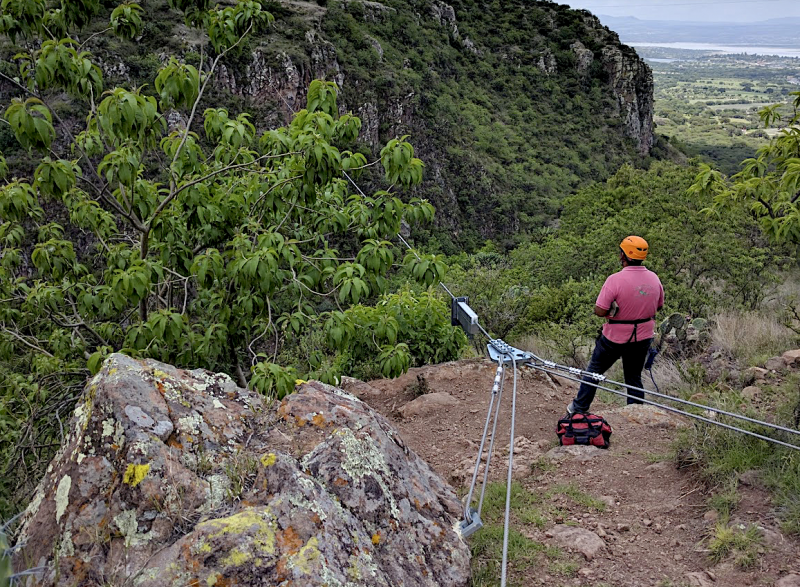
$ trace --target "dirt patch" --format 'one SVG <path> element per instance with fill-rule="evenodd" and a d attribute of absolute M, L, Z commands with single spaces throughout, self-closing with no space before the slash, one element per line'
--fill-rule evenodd
<path fill-rule="evenodd" d="M 588 560 L 576 550 L 572 555 L 575 570 L 565 576 L 551 575 L 546 568 L 510 570 L 510 585 L 601 585 L 625 587 L 672 587 L 696 585 L 743 586 L 771 586 L 790 572 L 800 573 L 800 541 L 781 535 L 769 495 L 755 477 L 740 487 L 741 502 L 730 520 L 740 529 L 754 523 L 762 529 L 756 564 L 746 571 L 736 566 L 730 556 L 717 564 L 710 560 L 708 539 L 718 523 L 708 505 L 709 490 L 697 481 L 692 470 L 678 470 L 670 454 L 677 426 L 692 425 L 675 418 L 661 417 L 639 406 L 628 408 L 603 403 L 599 395 L 592 410 L 605 416 L 614 429 L 610 449 L 561 454 L 557 458 L 547 452 L 557 446 L 555 426 L 575 392 L 575 383 L 524 369 L 518 378 L 514 477 L 530 492 L 548 497 L 551 508 L 546 523 L 517 524 L 519 533 L 547 545 L 558 546 L 553 528 L 564 524 L 592 531 L 602 538 L 606 546 Z M 468 360 L 411 370 L 401 378 L 344 386 L 393 421 L 406 443 L 454 485 L 463 488 L 469 483 L 488 408 L 496 366 L 487 360 Z M 511 379 L 506 380 L 490 479 L 504 482 L 507 472 L 511 401 Z M 456 400 L 454 406 L 431 405 L 413 417 L 403 418 L 399 409 L 418 397 L 422 380 L 429 393 L 446 393 Z M 574 488 L 606 505 L 603 510 L 572 499 L 563 488 Z"/>

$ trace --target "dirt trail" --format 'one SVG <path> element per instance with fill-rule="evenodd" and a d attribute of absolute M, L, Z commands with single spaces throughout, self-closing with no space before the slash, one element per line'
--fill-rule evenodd
<path fill-rule="evenodd" d="M 552 465 L 531 467 L 532 463 L 553 462 L 541 455 L 558 445 L 553 428 L 576 390 L 573 383 L 525 370 L 518 385 L 514 476 L 529 490 L 541 496 L 568 483 L 608 505 L 603 511 L 584 507 L 565 496 L 556 494 L 554 514 L 545 524 L 516 527 L 522 534 L 547 545 L 557 546 L 553 532 L 558 523 L 584 528 L 601 536 L 606 546 L 590 560 L 577 552 L 570 556 L 579 567 L 573 577 L 551 576 L 546 568 L 523 571 L 514 578 L 523 585 L 612 585 L 616 587 L 741 586 L 800 586 L 800 577 L 786 577 L 800 573 L 800 541 L 781 536 L 767 492 L 752 478 L 740 483 L 741 501 L 730 519 L 735 524 L 760 526 L 763 543 L 754 568 L 742 571 L 730 559 L 714 564 L 708 558 L 708 537 L 717 523 L 707 501 L 710 496 L 691 470 L 679 470 L 667 456 L 680 419 L 639 406 L 628 408 L 603 404 L 599 396 L 592 410 L 605 416 L 614 428 L 610 450 L 585 449 L 576 456 L 564 455 Z M 408 444 L 456 487 L 464 487 L 471 472 L 486 415 L 495 366 L 487 360 L 470 360 L 416 369 L 395 380 L 376 380 L 367 384 L 351 381 L 345 387 L 392 420 Z M 505 480 L 511 398 L 510 379 L 504 393 L 500 432 L 490 473 L 494 480 Z M 409 419 L 398 412 L 420 392 L 449 394 L 455 401 L 452 406 L 431 405 Z"/>

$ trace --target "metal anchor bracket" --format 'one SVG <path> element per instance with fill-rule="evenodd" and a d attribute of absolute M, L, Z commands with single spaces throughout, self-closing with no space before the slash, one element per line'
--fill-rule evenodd
<path fill-rule="evenodd" d="M 480 518 L 479 514 L 475 508 L 470 508 L 469 512 L 469 516 L 460 522 L 457 529 L 462 538 L 467 538 L 482 528 L 483 524 Z"/>
<path fill-rule="evenodd" d="M 501 361 L 505 363 L 510 363 L 515 362 L 520 363 L 529 361 L 533 359 L 533 355 L 529 353 L 516 348 L 508 344 L 501 339 L 493 339 L 488 343 L 487 347 L 491 360 L 495 362 Z"/>

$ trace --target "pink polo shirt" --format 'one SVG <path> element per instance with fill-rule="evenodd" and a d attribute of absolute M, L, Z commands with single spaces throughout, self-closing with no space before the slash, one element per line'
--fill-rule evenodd
<path fill-rule="evenodd" d="M 595 304 L 602 309 L 609 309 L 615 300 L 619 308 L 613 319 L 622 320 L 635 320 L 654 317 L 658 309 L 662 307 L 664 302 L 664 293 L 662 285 L 657 275 L 643 266 L 629 266 L 607 277 Z M 655 320 L 651 320 L 637 325 L 629 324 L 614 324 L 606 323 L 603 327 L 603 335 L 613 343 L 626 343 L 632 340 L 633 329 L 637 328 L 635 340 L 641 341 L 654 337 Z"/>

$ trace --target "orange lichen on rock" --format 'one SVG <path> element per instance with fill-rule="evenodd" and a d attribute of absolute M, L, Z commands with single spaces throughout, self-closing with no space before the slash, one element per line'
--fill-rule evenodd
<path fill-rule="evenodd" d="M 289 554 L 293 554 L 299 551 L 302 546 L 303 546 L 304 542 L 297 533 L 294 528 L 290 526 L 285 531 L 276 533 L 276 537 L 281 549 Z"/>

